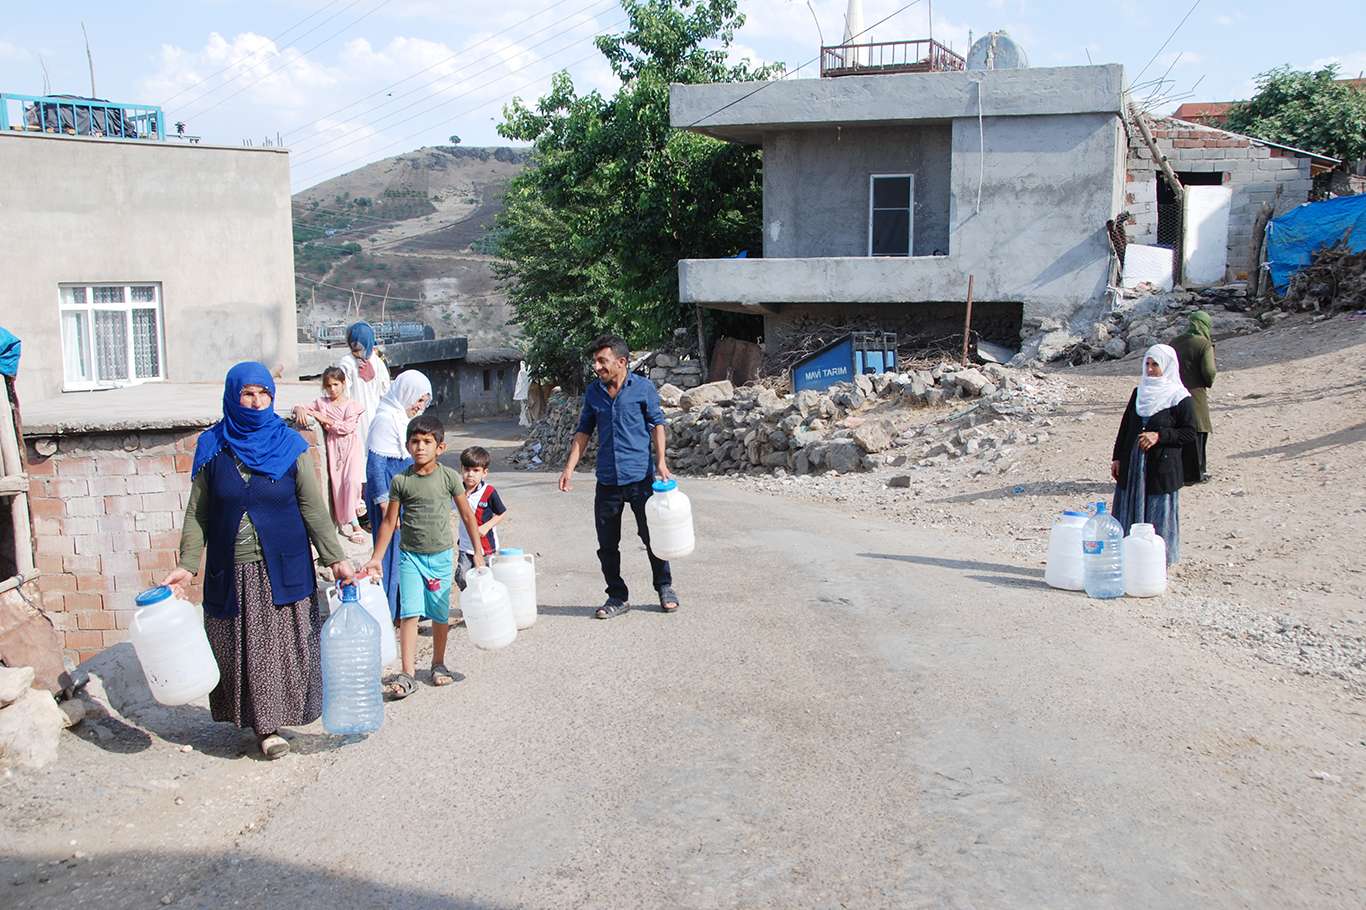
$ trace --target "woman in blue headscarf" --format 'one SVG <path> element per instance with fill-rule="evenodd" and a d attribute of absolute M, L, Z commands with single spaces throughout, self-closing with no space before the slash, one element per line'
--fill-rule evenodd
<path fill-rule="evenodd" d="M 289 751 L 289 744 L 279 733 L 281 726 L 310 724 L 322 714 L 322 682 L 320 656 L 321 619 L 310 543 L 341 580 L 353 576 L 341 547 L 305 440 L 274 412 L 275 383 L 263 364 L 247 362 L 231 368 L 225 382 L 222 420 L 199 435 L 192 467 L 192 485 L 182 530 L 179 565 L 163 582 L 182 591 L 201 569 L 206 630 L 220 671 L 220 683 L 209 695 L 213 719 L 254 729 L 262 754 L 274 760 Z"/>
<path fill-rule="evenodd" d="M 376 351 L 376 335 L 369 323 L 362 321 L 349 326 L 347 338 L 350 353 L 342 357 L 336 364 L 346 375 L 346 394 L 361 405 L 364 411 L 357 428 L 358 439 L 368 439 L 369 426 L 375 416 L 380 401 L 389 390 L 391 383 L 391 376 L 385 363 Z"/>

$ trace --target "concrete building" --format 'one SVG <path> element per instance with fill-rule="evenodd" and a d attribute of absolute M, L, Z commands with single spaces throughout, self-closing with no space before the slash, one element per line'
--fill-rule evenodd
<path fill-rule="evenodd" d="M 288 155 L 282 149 L 255 149 L 160 141 L 156 132 L 145 138 L 117 139 L 40 130 L 14 115 L 0 137 L 0 173 L 5 174 L 4 213 L 0 220 L 0 269 L 7 277 L 0 322 L 24 341 L 24 359 L 17 386 L 25 404 L 57 395 L 153 381 L 185 382 L 220 381 L 229 365 L 242 360 L 259 360 L 294 376 L 296 331 Z"/>
<path fill-rule="evenodd" d="M 1337 166 L 1337 159 L 1171 117 L 1155 119 L 1151 128 L 1159 152 L 1165 156 L 1183 186 L 1223 186 L 1231 189 L 1225 281 L 1247 281 L 1251 268 L 1253 224 L 1263 203 L 1271 203 L 1277 216 L 1309 200 L 1315 175 Z M 1129 242 L 1178 248 L 1183 242 L 1181 210 L 1137 130 L 1130 138 L 1126 172 L 1124 209 L 1132 218 L 1124 225 Z"/>
<path fill-rule="evenodd" d="M 513 398 L 522 355 L 516 348 L 505 347 L 471 349 L 460 368 L 460 399 L 464 418 L 471 418 L 512 414 L 517 411 L 517 404 Z"/>
<path fill-rule="evenodd" d="M 987 338 L 1018 345 L 1023 322 L 1064 315 L 1106 293 L 1111 253 L 1103 223 L 1121 209 L 1127 147 L 1122 117 L 1123 68 L 1112 66 L 880 74 L 756 83 L 672 86 L 670 102 L 672 126 L 763 148 L 763 257 L 679 262 L 679 291 L 684 301 L 763 317 L 765 344 L 772 350 L 805 321 L 869 321 L 884 329 L 921 334 L 933 322 L 960 333 L 969 274 L 974 276 L 974 328 Z"/>

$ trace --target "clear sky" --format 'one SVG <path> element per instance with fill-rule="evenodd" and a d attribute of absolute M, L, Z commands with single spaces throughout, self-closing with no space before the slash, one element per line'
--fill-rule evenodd
<path fill-rule="evenodd" d="M 90 89 L 80 22 L 89 31 L 98 96 L 118 101 L 158 103 L 206 142 L 230 144 L 279 136 L 290 149 L 296 190 L 381 157 L 460 136 L 465 145 L 503 144 L 494 130 L 502 104 L 515 95 L 535 99 L 555 70 L 567 67 L 580 87 L 612 90 L 610 72 L 589 41 L 598 32 L 619 30 L 623 15 L 615 0 L 172 0 L 32 2 L 13 0 L 0 8 L 0 91 L 40 94 L 46 68 L 52 93 L 88 94 Z M 1119 62 L 1132 83 L 1168 76 L 1168 94 L 1195 93 L 1190 100 L 1227 100 L 1248 96 L 1254 75 L 1282 63 L 1305 69 L 1336 61 L 1350 77 L 1366 70 L 1366 4 L 1361 0 L 1318 0 L 1311 8 L 1267 0 L 1202 0 L 1163 49 L 1194 0 L 962 0 L 933 2 L 933 35 L 963 53 L 970 37 L 1003 27 L 1025 48 L 1034 67 Z M 737 37 L 737 54 L 796 67 L 819 53 L 818 23 L 827 43 L 839 43 L 846 0 L 740 0 L 748 21 Z M 926 37 L 930 32 L 929 0 L 920 0 L 866 35 L 880 41 Z M 872 25 L 910 0 L 864 0 L 864 25 Z M 816 75 L 814 63 L 793 78 Z"/>

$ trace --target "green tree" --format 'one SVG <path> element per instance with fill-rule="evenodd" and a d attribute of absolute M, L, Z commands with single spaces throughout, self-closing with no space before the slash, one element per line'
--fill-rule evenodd
<path fill-rule="evenodd" d="M 1337 81 L 1338 72 L 1335 64 L 1316 71 L 1296 71 L 1282 65 L 1256 77 L 1257 93 L 1249 101 L 1236 104 L 1229 112 L 1228 129 L 1348 161 L 1366 157 L 1366 92 Z"/>
<path fill-rule="evenodd" d="M 766 78 L 772 70 L 729 65 L 726 50 L 743 20 L 735 0 L 622 0 L 629 22 L 625 32 L 595 40 L 622 86 L 610 99 L 595 91 L 579 95 L 567 73 L 556 74 L 549 92 L 532 107 L 517 99 L 507 106 L 498 132 L 508 139 L 533 143 L 530 167 L 511 182 L 497 227 L 501 263 L 494 266 L 512 301 L 528 347 L 528 364 L 536 375 L 578 389 L 585 380 L 583 346 L 595 335 L 608 330 L 622 335 L 635 347 L 665 340 L 675 327 L 695 324 L 691 308 L 680 305 L 677 286 L 678 259 L 728 257 L 746 248 L 758 253 L 761 237 L 762 186 L 758 151 L 669 127 L 669 83 L 735 82 Z"/>

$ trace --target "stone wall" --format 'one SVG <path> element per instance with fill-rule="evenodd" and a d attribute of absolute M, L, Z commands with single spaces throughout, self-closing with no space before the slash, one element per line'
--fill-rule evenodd
<path fill-rule="evenodd" d="M 1153 125 L 1156 144 L 1176 172 L 1219 172 L 1222 176 L 1222 185 L 1232 188 L 1226 280 L 1241 281 L 1248 279 L 1253 222 L 1263 202 L 1273 203 L 1278 215 L 1306 201 L 1312 188 L 1310 159 L 1225 131 L 1160 118 Z M 1134 218 L 1126 226 L 1127 238 L 1133 243 L 1155 245 L 1158 238 L 1157 167 L 1146 145 L 1136 132 L 1130 137 L 1124 207 Z M 1278 186 L 1282 188 L 1279 200 L 1275 197 Z"/>
<path fill-rule="evenodd" d="M 137 593 L 158 584 L 177 563 L 180 531 L 189 492 L 192 457 L 200 427 L 169 431 L 66 434 L 28 439 L 30 505 L 35 536 L 41 606 L 62 637 L 67 656 L 78 662 L 126 638 Z M 191 588 L 191 601 L 200 599 L 198 583 Z M 317 442 L 311 431 L 304 432 L 315 450 Z"/>

